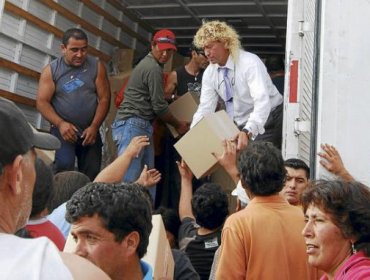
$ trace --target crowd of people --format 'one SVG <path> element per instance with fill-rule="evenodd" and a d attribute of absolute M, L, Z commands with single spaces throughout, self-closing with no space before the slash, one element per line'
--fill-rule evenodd
<path fill-rule="evenodd" d="M 74 28 L 63 33 L 62 56 L 45 67 L 41 75 L 36 107 L 51 124 L 51 134 L 38 132 L 28 123 L 24 114 L 13 102 L 0 97 L 0 229 L 0 279 L 153 279 L 153 267 L 142 259 L 147 251 L 154 213 L 162 216 L 174 261 L 174 279 L 370 279 L 370 188 L 356 181 L 345 167 L 338 151 L 331 145 L 323 144 L 318 156 L 323 167 L 337 176 L 337 180 L 310 181 L 310 167 L 303 161 L 293 158 L 284 160 L 281 152 L 282 92 L 275 87 L 263 62 L 255 55 L 241 49 L 239 36 L 226 22 L 210 21 L 202 24 L 195 35 L 189 63 L 171 73 L 166 87 L 163 83 L 163 65 L 176 50 L 175 35 L 171 30 L 160 30 L 153 37 L 150 51 L 133 70 L 125 91 L 124 98 L 113 124 L 113 135 L 118 147 L 117 159 L 100 171 L 101 147 L 99 128 L 107 113 L 110 97 L 109 84 L 103 63 L 87 55 L 88 38 L 82 30 Z M 212 154 L 230 176 L 236 186 L 232 194 L 237 200 L 235 211 L 229 207 L 230 197 L 220 185 L 208 181 L 194 189 L 192 171 L 183 160 L 174 156 L 179 178 L 179 197 L 176 209 L 155 208 L 156 186 L 163 176 L 154 166 L 153 121 L 156 117 L 174 126 L 181 136 L 207 114 L 216 110 L 220 104 L 241 130 L 234 137 L 223 141 L 223 154 Z M 200 104 L 191 124 L 175 118 L 168 109 L 169 103 L 186 91 L 199 91 Z M 57 151 L 52 168 L 36 156 L 35 148 Z M 68 233 L 75 242 L 74 254 L 62 252 Z"/>

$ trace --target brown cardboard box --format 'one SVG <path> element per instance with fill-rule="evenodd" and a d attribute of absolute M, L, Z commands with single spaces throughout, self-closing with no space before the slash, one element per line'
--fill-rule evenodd
<path fill-rule="evenodd" d="M 169 105 L 169 108 L 172 114 L 179 120 L 181 120 L 191 122 L 194 114 L 196 111 L 199 104 L 199 98 L 196 93 L 187 92 L 187 93 L 179 97 L 179 98 Z M 174 127 L 168 124 L 167 125 L 167 126 L 174 137 L 177 138 L 179 135 Z"/>
<path fill-rule="evenodd" d="M 224 110 L 222 110 L 217 112 L 210 114 L 205 117 L 183 136 L 174 146 L 178 152 L 188 165 L 195 176 L 198 179 L 211 173 L 218 168 L 217 161 L 212 153 L 222 154 L 223 151 L 222 140 L 232 138 L 240 131 L 229 117 Z"/>
<path fill-rule="evenodd" d="M 149 239 L 149 244 L 147 248 L 147 253 L 142 259 L 146 262 L 150 264 L 153 269 L 153 280 L 172 280 L 174 277 L 174 262 L 172 252 L 169 243 L 167 239 L 166 233 L 162 219 L 160 215 L 152 215 L 152 223 L 153 227 Z"/>
<path fill-rule="evenodd" d="M 166 72 L 170 72 L 177 68 L 178 67 L 184 65 L 184 56 L 183 56 L 178 53 L 174 53 L 170 59 L 165 63 L 163 70 L 166 74 Z"/>
<path fill-rule="evenodd" d="M 133 61 L 135 50 L 131 49 L 118 49 L 114 51 L 112 59 L 114 71 L 116 73 L 131 71 L 133 65 Z"/>
<path fill-rule="evenodd" d="M 124 84 L 125 80 L 129 79 L 131 74 L 131 70 L 117 75 L 109 77 L 109 80 L 111 92 L 111 97 L 110 108 L 105 120 L 102 126 L 105 134 L 101 136 L 104 140 L 103 153 L 102 164 L 102 168 L 103 168 L 113 161 L 116 157 L 117 152 L 116 151 L 116 146 L 112 138 L 112 132 L 111 125 L 115 118 L 117 110 L 115 103 L 116 94 Z"/>

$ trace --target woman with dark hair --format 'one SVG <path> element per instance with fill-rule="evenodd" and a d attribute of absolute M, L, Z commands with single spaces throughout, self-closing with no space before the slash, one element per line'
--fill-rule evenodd
<path fill-rule="evenodd" d="M 314 183 L 312 187 L 307 189 L 302 196 L 302 203 L 305 215 L 306 224 L 302 232 L 305 238 L 308 260 L 311 265 L 325 272 L 325 274 L 321 279 L 347 280 L 360 279 L 370 279 L 370 189 L 359 182 L 329 181 L 322 180 Z"/>

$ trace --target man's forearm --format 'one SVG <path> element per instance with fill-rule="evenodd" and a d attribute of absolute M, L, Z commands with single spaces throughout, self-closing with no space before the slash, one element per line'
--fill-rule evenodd
<path fill-rule="evenodd" d="M 187 217 L 195 218 L 192 212 L 191 202 L 192 196 L 192 183 L 191 181 L 182 179 L 181 182 L 181 189 L 179 205 L 179 216 L 180 220 L 182 220 Z"/>
<path fill-rule="evenodd" d="M 91 124 L 89 125 L 96 127 L 98 130 L 102 123 L 105 119 L 109 110 L 110 102 L 109 98 L 104 98 L 100 100 L 99 101 L 99 102 L 96 109 L 95 115 Z"/>

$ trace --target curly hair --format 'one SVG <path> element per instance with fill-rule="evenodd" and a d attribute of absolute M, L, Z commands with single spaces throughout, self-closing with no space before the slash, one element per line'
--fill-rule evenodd
<path fill-rule="evenodd" d="M 210 21 L 203 24 L 196 33 L 193 43 L 197 48 L 203 48 L 210 42 L 215 41 L 225 43 L 225 48 L 229 49 L 232 58 L 235 62 L 237 60 L 241 46 L 240 40 L 238 35 L 234 28 L 223 22 L 216 20 L 214 21 Z"/>
<path fill-rule="evenodd" d="M 205 183 L 200 187 L 196 190 L 191 201 L 192 209 L 197 224 L 207 229 L 213 230 L 223 225 L 225 221 L 228 214 L 228 199 L 226 194 L 223 190 L 218 184 L 212 183 Z"/>
<path fill-rule="evenodd" d="M 146 252 L 149 241 L 149 236 L 152 228 L 151 217 L 151 206 L 149 201 L 142 189 L 143 187 L 135 183 L 120 183 L 116 184 L 100 183 L 91 183 L 75 192 L 67 204 L 66 220 L 70 223 L 74 223 L 83 217 L 91 217 L 97 214 L 101 219 L 106 229 L 114 234 L 116 242 L 120 242 L 130 233 L 134 231 L 138 232 L 140 236 L 140 242 L 137 251 L 138 257 L 142 258 Z"/>
<path fill-rule="evenodd" d="M 280 192 L 284 185 L 286 177 L 286 171 L 281 153 L 272 143 L 268 142 L 259 141 L 250 143 L 242 152 L 239 157 L 238 162 L 239 171 L 241 175 L 242 182 L 246 184 L 248 189 L 255 195 L 260 196 L 268 196 Z"/>
<path fill-rule="evenodd" d="M 313 182 L 311 187 L 305 190 L 302 195 L 302 205 L 305 213 L 310 205 L 314 205 L 326 213 L 330 215 L 332 222 L 338 227 L 345 238 L 354 238 L 357 240 L 354 244 L 356 250 L 362 251 L 368 256 L 370 256 L 370 190 L 367 186 L 355 181 L 348 182 L 336 180 L 331 181 L 327 180 L 318 180 L 320 181 Z"/>

